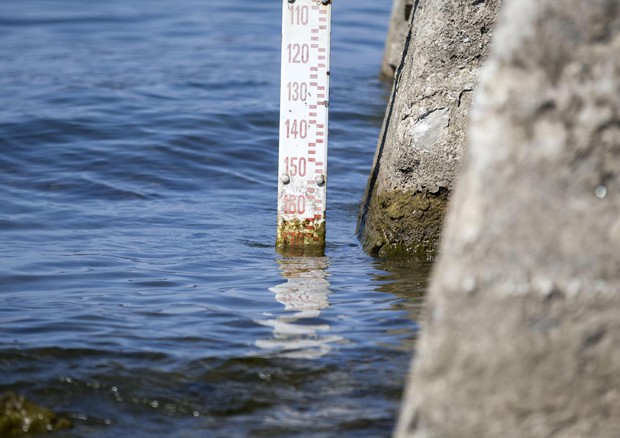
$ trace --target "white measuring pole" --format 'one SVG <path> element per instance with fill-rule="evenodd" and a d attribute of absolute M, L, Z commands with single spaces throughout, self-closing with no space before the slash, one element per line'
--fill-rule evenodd
<path fill-rule="evenodd" d="M 331 23 L 331 0 L 283 0 L 281 76 L 279 165 L 277 248 L 304 252 L 307 248 L 310 252 L 323 252 L 325 245 L 325 230 L 328 128 Z"/>

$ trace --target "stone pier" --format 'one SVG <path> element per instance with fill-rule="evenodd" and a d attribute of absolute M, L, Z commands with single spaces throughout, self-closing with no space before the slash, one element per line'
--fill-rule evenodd
<path fill-rule="evenodd" d="M 451 202 L 440 258 L 435 268 L 423 327 L 396 437 L 401 438 L 492 438 L 582 437 L 615 438 L 620 437 L 620 2 L 616 0 L 507 0 L 495 37 L 492 56 L 483 71 L 473 107 L 470 136 L 463 171 Z M 432 104 L 423 114 L 435 128 L 445 126 L 443 110 Z M 412 83 L 402 80 L 400 86 L 415 87 Z M 437 42 L 441 36 L 427 36 Z"/>
<path fill-rule="evenodd" d="M 470 1 L 438 0 L 414 0 L 408 8 L 406 1 L 396 1 L 393 20 L 397 21 L 408 15 L 410 24 L 403 42 L 402 62 L 396 69 L 392 94 L 387 110 L 371 173 L 362 204 L 358 224 L 359 236 L 366 250 L 373 255 L 384 255 L 406 253 L 432 254 L 437 247 L 448 199 L 461 164 L 473 91 L 477 86 L 479 68 L 487 56 L 497 13 L 502 0 Z M 400 32 L 398 23 L 392 32 Z"/>
<path fill-rule="evenodd" d="M 394 0 L 391 15 L 390 24 L 385 46 L 384 57 L 381 70 L 381 77 L 387 79 L 393 79 L 396 71 L 402 60 L 404 47 L 407 35 L 409 31 L 411 18 L 413 9 L 414 0 Z"/>

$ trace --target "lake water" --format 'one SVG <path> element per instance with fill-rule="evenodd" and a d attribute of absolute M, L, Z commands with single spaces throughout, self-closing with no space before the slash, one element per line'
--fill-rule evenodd
<path fill-rule="evenodd" d="M 391 4 L 388 0 L 336 0 L 333 13 L 327 249 L 325 258 L 283 258 L 275 250 L 281 2 L 277 1 L 151 0 L 3 0 L 0 4 L 0 344 L 0 392 L 18 392 L 73 419 L 74 428 L 60 437 L 388 437 L 392 430 L 418 327 L 416 322 L 431 265 L 404 260 L 374 260 L 363 253 L 355 237 L 356 216 L 372 160 L 390 86 L 377 80 Z"/>

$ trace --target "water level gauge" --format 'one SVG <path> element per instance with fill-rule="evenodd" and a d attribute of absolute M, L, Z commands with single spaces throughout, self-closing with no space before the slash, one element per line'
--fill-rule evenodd
<path fill-rule="evenodd" d="M 327 0 L 283 0 L 280 117 L 278 203 L 277 247 L 283 249 L 323 251 L 325 244 L 328 126 L 330 58 L 331 18 L 331 2 Z"/>

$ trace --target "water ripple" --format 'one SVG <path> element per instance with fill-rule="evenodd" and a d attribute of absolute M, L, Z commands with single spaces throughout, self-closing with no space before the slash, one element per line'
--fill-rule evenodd
<path fill-rule="evenodd" d="M 415 337 L 428 266 L 375 261 L 364 255 L 355 238 L 355 221 L 381 123 L 389 87 L 377 80 L 390 4 L 365 0 L 334 5 L 330 141 L 330 174 L 327 258 L 285 258 L 274 252 L 279 107 L 281 5 L 277 2 L 190 0 L 151 0 L 88 2 L 69 0 L 8 0 L 0 2 L 0 87 L 3 91 L 0 125 L 0 391 L 19 392 L 70 417 L 76 425 L 68 437 L 197 436 L 385 436 L 390 433 Z"/>

